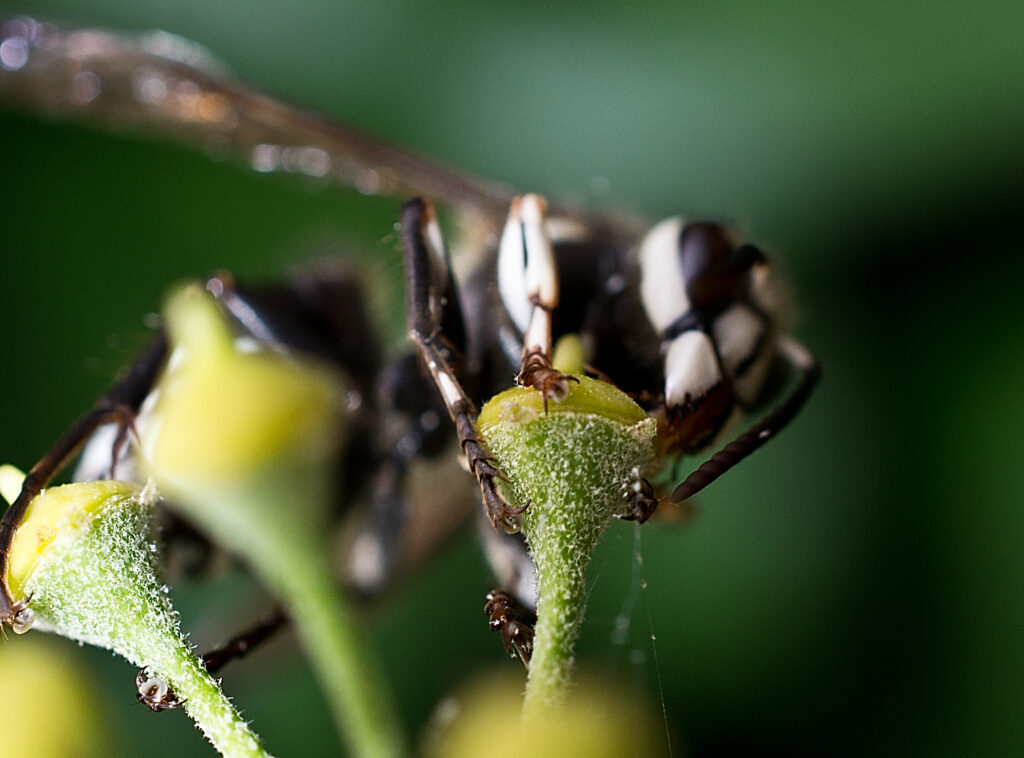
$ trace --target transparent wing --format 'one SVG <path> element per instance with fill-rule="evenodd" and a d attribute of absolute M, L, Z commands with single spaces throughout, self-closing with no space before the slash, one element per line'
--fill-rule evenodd
<path fill-rule="evenodd" d="M 426 196 L 471 217 L 497 223 L 504 217 L 513 193 L 509 187 L 465 175 L 311 112 L 291 106 L 235 83 L 211 54 L 197 44 L 163 31 L 130 36 L 92 29 L 68 31 L 29 19 L 17 19 L 4 22 L 0 36 L 0 101 L 37 113 L 89 122 L 115 130 L 137 132 L 200 147 L 210 153 L 242 160 L 257 171 L 298 173 L 329 179 L 369 195 Z"/>

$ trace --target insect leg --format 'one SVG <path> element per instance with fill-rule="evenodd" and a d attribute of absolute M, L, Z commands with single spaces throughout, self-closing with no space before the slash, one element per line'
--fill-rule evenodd
<path fill-rule="evenodd" d="M 478 530 L 486 558 L 500 586 L 504 588 L 523 606 L 531 609 L 536 607 L 537 599 L 537 572 L 522 534 L 507 534 L 493 529 L 481 517 Z"/>
<path fill-rule="evenodd" d="M 788 396 L 759 422 L 723 447 L 691 473 L 675 489 L 669 498 L 674 502 L 681 502 L 694 495 L 767 442 L 786 426 L 798 413 L 810 395 L 821 374 L 820 367 L 814 355 L 798 342 L 784 334 L 778 338 L 779 351 L 801 374 L 800 381 Z"/>
<path fill-rule="evenodd" d="M 559 303 L 559 284 L 553 249 L 545 231 L 546 201 L 538 195 L 528 194 L 514 199 L 500 242 L 498 264 L 499 289 L 507 310 L 523 334 L 522 365 L 516 381 L 523 386 L 532 386 L 542 392 L 545 411 L 549 399 L 559 403 L 567 397 L 569 381 L 579 381 L 551 367 L 552 335 L 552 313 Z"/>
<path fill-rule="evenodd" d="M 214 674 L 230 662 L 241 659 L 277 632 L 289 621 L 283 610 L 277 610 L 273 614 L 209 652 L 200 656 L 204 666 L 210 674 Z M 154 713 L 177 708 L 184 703 L 169 686 L 165 679 L 155 676 L 147 666 L 138 671 L 136 678 L 137 699 Z"/>
<path fill-rule="evenodd" d="M 162 333 L 151 340 L 144 351 L 109 391 L 99 398 L 92 409 L 61 436 L 58 440 L 29 471 L 24 480 L 20 494 L 7 510 L 0 521 L 0 626 L 11 621 L 22 608 L 23 603 L 16 603 L 10 593 L 7 581 L 9 554 L 14 536 L 22 521 L 29 504 L 81 448 L 98 428 L 109 423 L 117 423 L 123 428 L 130 427 L 134 420 L 137 409 L 148 394 L 155 378 L 163 363 L 167 350 L 166 336 Z"/>
<path fill-rule="evenodd" d="M 478 437 L 475 425 L 476 409 L 464 390 L 451 366 L 454 348 L 441 332 L 447 304 L 456 297 L 445 247 L 430 205 L 425 200 L 415 199 L 404 204 L 402 215 L 402 226 L 407 292 L 407 313 L 409 334 L 440 392 L 456 430 L 459 443 L 467 458 L 470 470 L 478 480 L 486 512 L 493 526 L 510 533 L 518 532 L 521 509 L 514 508 L 499 491 L 494 480 L 505 478 L 494 464 L 494 459 Z"/>
<path fill-rule="evenodd" d="M 282 628 L 289 620 L 284 611 L 278 609 L 273 614 L 219 646 L 201 656 L 205 668 L 212 674 L 219 670 L 229 663 L 242 658 L 265 641 Z"/>
<path fill-rule="evenodd" d="M 505 648 L 511 657 L 518 657 L 528 670 L 533 653 L 535 614 L 519 605 L 509 593 L 499 589 L 488 592 L 484 609 L 491 631 L 500 631 Z"/>

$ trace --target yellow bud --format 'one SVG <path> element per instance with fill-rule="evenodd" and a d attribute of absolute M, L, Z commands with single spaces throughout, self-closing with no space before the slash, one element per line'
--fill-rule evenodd
<path fill-rule="evenodd" d="M 585 352 L 579 336 L 575 334 L 566 334 L 559 338 L 554 347 L 552 358 L 552 366 L 560 372 L 568 374 L 579 374 L 583 372 L 585 361 Z"/>
<path fill-rule="evenodd" d="M 580 375 L 578 383 L 569 382 L 569 395 L 561 402 L 548 402 L 546 415 L 543 394 L 531 387 L 514 387 L 498 394 L 489 400 L 481 410 L 477 422 L 482 437 L 487 438 L 492 429 L 509 424 L 523 424 L 550 414 L 592 414 L 629 426 L 645 421 L 648 417 L 644 410 L 617 388 L 606 382 Z"/>
<path fill-rule="evenodd" d="M 440 704 L 428 736 L 425 753 L 430 758 L 469 758 L 479 756 L 529 756 L 533 758 L 562 758 L 566 756 L 586 756 L 590 758 L 653 758 L 667 754 L 669 739 L 647 695 L 619 681 L 583 676 L 564 704 L 523 719 L 518 718 L 522 697 L 522 683 L 520 677 L 492 672 L 487 678 L 478 680 Z"/>
<path fill-rule="evenodd" d="M 28 758 L 84 758 L 110 754 L 110 746 L 105 744 L 102 700 L 95 695 L 96 685 L 90 673 L 81 666 L 77 657 L 68 654 L 68 649 L 55 641 L 38 635 L 33 638 L 19 640 L 17 645 L 0 645 L 0 692 L 4 693 L 2 723 L 9 729 L 17 730 L 8 735 L 10 748 L 5 754 Z"/>
<path fill-rule="evenodd" d="M 65 485 L 46 489 L 32 500 L 13 539 L 9 559 L 8 584 L 15 601 L 24 599 L 24 589 L 41 557 L 58 541 L 73 540 L 88 528 L 95 516 L 106 508 L 138 495 L 139 487 L 131 483 L 115 481 L 100 481 L 90 483 Z"/>
<path fill-rule="evenodd" d="M 143 455 L 157 481 L 231 481 L 282 457 L 315 455 L 316 449 L 330 450 L 336 437 L 343 391 L 339 379 L 322 367 L 268 350 L 243 350 L 236 345 L 213 298 L 196 286 L 182 288 L 169 299 L 164 315 L 174 350 L 159 389 L 152 423 L 142 430 Z"/>

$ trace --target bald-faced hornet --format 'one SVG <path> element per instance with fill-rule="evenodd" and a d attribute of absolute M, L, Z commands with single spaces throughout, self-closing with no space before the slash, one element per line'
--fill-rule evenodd
<path fill-rule="evenodd" d="M 340 500 L 366 503 L 364 524 L 352 547 L 348 581 L 359 593 L 376 594 L 408 557 L 407 476 L 416 460 L 442 460 L 456 442 L 477 482 L 490 528 L 485 531 L 498 578 L 526 608 L 533 602 L 531 567 L 516 534 L 521 511 L 506 500 L 496 482 L 502 475 L 475 431 L 476 410 L 484 400 L 514 381 L 541 392 L 545 405 L 560 402 L 574 378 L 556 369 L 552 353 L 561 339 L 572 334 L 581 346 L 587 371 L 629 393 L 658 423 L 663 474 L 638 489 L 620 515 L 644 522 L 663 500 L 683 502 L 765 443 L 798 414 L 820 374 L 814 357 L 782 330 L 781 307 L 765 254 L 720 224 L 675 218 L 649 228 L 643 222 L 565 206 L 454 172 L 355 131 L 250 91 L 206 67 L 195 47 L 164 34 L 132 40 L 97 31 L 64 32 L 26 19 L 4 25 L 0 98 L 34 111 L 152 133 L 236 155 L 260 171 L 287 171 L 327 177 L 363 192 L 409 198 L 401 217 L 409 333 L 414 349 L 395 356 L 383 355 L 368 324 L 358 273 L 343 267 L 305 271 L 279 286 L 251 287 L 219 274 L 205 284 L 238 336 L 258 349 L 317 356 L 344 371 L 352 386 L 352 419 L 339 463 L 345 484 Z M 21 494 L 0 523 L 0 620 L 11 621 L 22 609 L 6 588 L 6 559 L 12 538 L 32 497 L 84 447 L 78 477 L 128 476 L 134 459 L 131 429 L 144 423 L 147 399 L 168 358 L 167 336 L 160 334 L 119 383 L 32 468 Z M 487 614 L 512 650 L 523 656 L 529 615 L 513 612 L 509 594 L 491 594 Z M 433 205 L 449 208 L 477 245 L 469 254 L 450 256 Z M 730 423 L 767 405 L 771 408 L 745 431 L 729 439 Z M 688 475 L 675 477 L 682 455 L 712 454 Z M 794 369 L 799 377 L 784 391 L 785 371 Z M 452 529 L 466 520 L 461 513 L 446 518 Z"/>

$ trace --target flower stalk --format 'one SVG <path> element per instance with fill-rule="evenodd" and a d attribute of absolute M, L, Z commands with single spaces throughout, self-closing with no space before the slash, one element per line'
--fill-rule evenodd
<path fill-rule="evenodd" d="M 357 758 L 396 758 L 405 754 L 403 731 L 394 711 L 389 688 L 334 578 L 327 515 L 335 485 L 334 464 L 338 441 L 345 432 L 345 387 L 342 378 L 323 365 L 280 351 L 239 346 L 212 296 L 195 286 L 181 289 L 170 297 L 163 313 L 172 348 L 181 358 L 172 361 L 158 384 L 159 398 L 147 422 L 138 426 L 143 467 L 170 501 L 211 539 L 246 561 L 256 576 L 276 596 L 292 622 L 328 700 L 341 739 Z"/>
<path fill-rule="evenodd" d="M 49 488 L 33 500 L 13 541 L 10 559 L 10 587 L 17 602 L 28 604 L 22 614 L 22 632 L 32 628 L 53 632 L 80 642 L 110 649 L 167 683 L 195 723 L 223 756 L 246 758 L 269 755 L 186 642 L 164 586 L 159 579 L 159 551 L 154 539 L 151 499 L 134 484 L 106 481 Z"/>
<path fill-rule="evenodd" d="M 514 388 L 491 399 L 478 417 L 479 431 L 507 477 L 518 502 L 529 504 L 523 515 L 522 529 L 538 574 L 537 622 L 523 711 L 528 718 L 564 702 L 572 679 L 575 646 L 585 612 L 586 570 L 596 546 L 613 515 L 625 513 L 627 495 L 639 479 L 641 468 L 652 458 L 656 425 L 629 397 L 605 382 L 579 375 L 579 384 L 570 384 L 569 396 L 560 403 L 550 403 L 545 414 L 541 395 L 532 389 Z"/>

